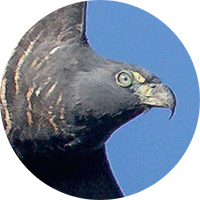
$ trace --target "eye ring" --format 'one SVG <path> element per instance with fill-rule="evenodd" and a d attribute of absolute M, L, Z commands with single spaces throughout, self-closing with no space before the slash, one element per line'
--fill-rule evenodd
<path fill-rule="evenodd" d="M 132 84 L 133 80 L 133 76 L 132 73 L 128 72 L 130 71 L 124 70 L 119 71 L 115 76 L 115 79 L 117 84 L 123 87 L 128 87 Z"/>

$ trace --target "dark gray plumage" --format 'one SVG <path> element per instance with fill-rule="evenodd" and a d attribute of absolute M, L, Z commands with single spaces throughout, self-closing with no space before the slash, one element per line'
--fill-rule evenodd
<path fill-rule="evenodd" d="M 129 64 L 109 60 L 98 56 L 90 47 L 85 34 L 85 17 L 86 3 L 82 2 L 61 9 L 52 13 L 40 21 L 25 34 L 14 51 L 6 69 L 2 82 L 1 97 L 2 114 L 5 129 L 11 144 L 18 156 L 31 172 L 47 184 L 58 190 L 74 196 L 90 199 L 110 199 L 122 197 L 123 195 L 113 175 L 106 157 L 105 142 L 118 127 L 142 113 L 153 107 L 170 107 L 173 115 L 176 103 L 175 96 L 170 88 L 162 84 L 160 79 L 145 69 Z"/>

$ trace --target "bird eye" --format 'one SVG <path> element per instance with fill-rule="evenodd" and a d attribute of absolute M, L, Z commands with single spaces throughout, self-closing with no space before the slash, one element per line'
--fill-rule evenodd
<path fill-rule="evenodd" d="M 121 70 L 123 71 L 118 72 L 115 77 L 116 79 L 117 84 L 123 87 L 127 87 L 131 85 L 133 80 L 133 77 L 131 73 L 125 70 Z"/>

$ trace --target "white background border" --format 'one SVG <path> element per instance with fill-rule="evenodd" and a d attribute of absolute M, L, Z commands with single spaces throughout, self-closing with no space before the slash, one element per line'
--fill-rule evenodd
<path fill-rule="evenodd" d="M 199 2 L 196 0 L 185 1 L 173 0 L 164 1 L 156 0 L 129 0 L 124 1 L 125 2 L 138 7 L 154 15 L 166 24 L 177 35 L 184 45 L 189 53 L 193 62 L 199 78 L 200 76 L 200 29 L 199 25 L 200 21 Z M 0 78 L 1 78 L 6 65 L 12 51 L 26 31 L 39 20 L 51 12 L 59 8 L 76 2 L 72 0 L 61 0 L 57 1 L 41 0 L 28 1 L 22 0 L 9 0 L 5 1 L 1 1 L 0 24 L 1 29 L 0 34 Z M 146 199 L 163 200 L 187 199 L 196 200 L 200 200 L 200 126 L 199 122 L 194 137 L 187 151 L 181 160 L 171 172 L 160 181 L 149 188 L 125 199 L 129 200 L 142 200 Z M 46 199 L 51 200 L 60 199 L 58 200 L 76 199 L 56 191 L 45 185 L 31 174 L 22 164 L 16 156 L 10 146 L 3 129 L 2 123 L 0 123 L 0 187 L 1 185 L 0 199 L 5 199 L 36 200 Z"/>

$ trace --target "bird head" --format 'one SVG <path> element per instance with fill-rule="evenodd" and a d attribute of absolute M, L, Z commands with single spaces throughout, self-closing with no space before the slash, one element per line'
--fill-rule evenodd
<path fill-rule="evenodd" d="M 93 141 L 100 142 L 98 146 L 105 142 L 116 129 L 130 120 L 154 107 L 171 108 L 171 114 L 170 118 L 173 116 L 176 104 L 176 99 L 174 94 L 170 88 L 162 83 L 159 78 L 147 70 L 140 67 L 129 64 L 111 61 L 111 60 L 102 59 L 95 63 L 95 67 L 92 67 L 90 71 L 84 72 L 83 71 L 78 73 L 75 79 L 76 97 L 74 111 L 76 114 L 78 121 L 82 124 L 86 124 L 87 130 L 90 130 L 87 138 L 95 137 Z"/>

